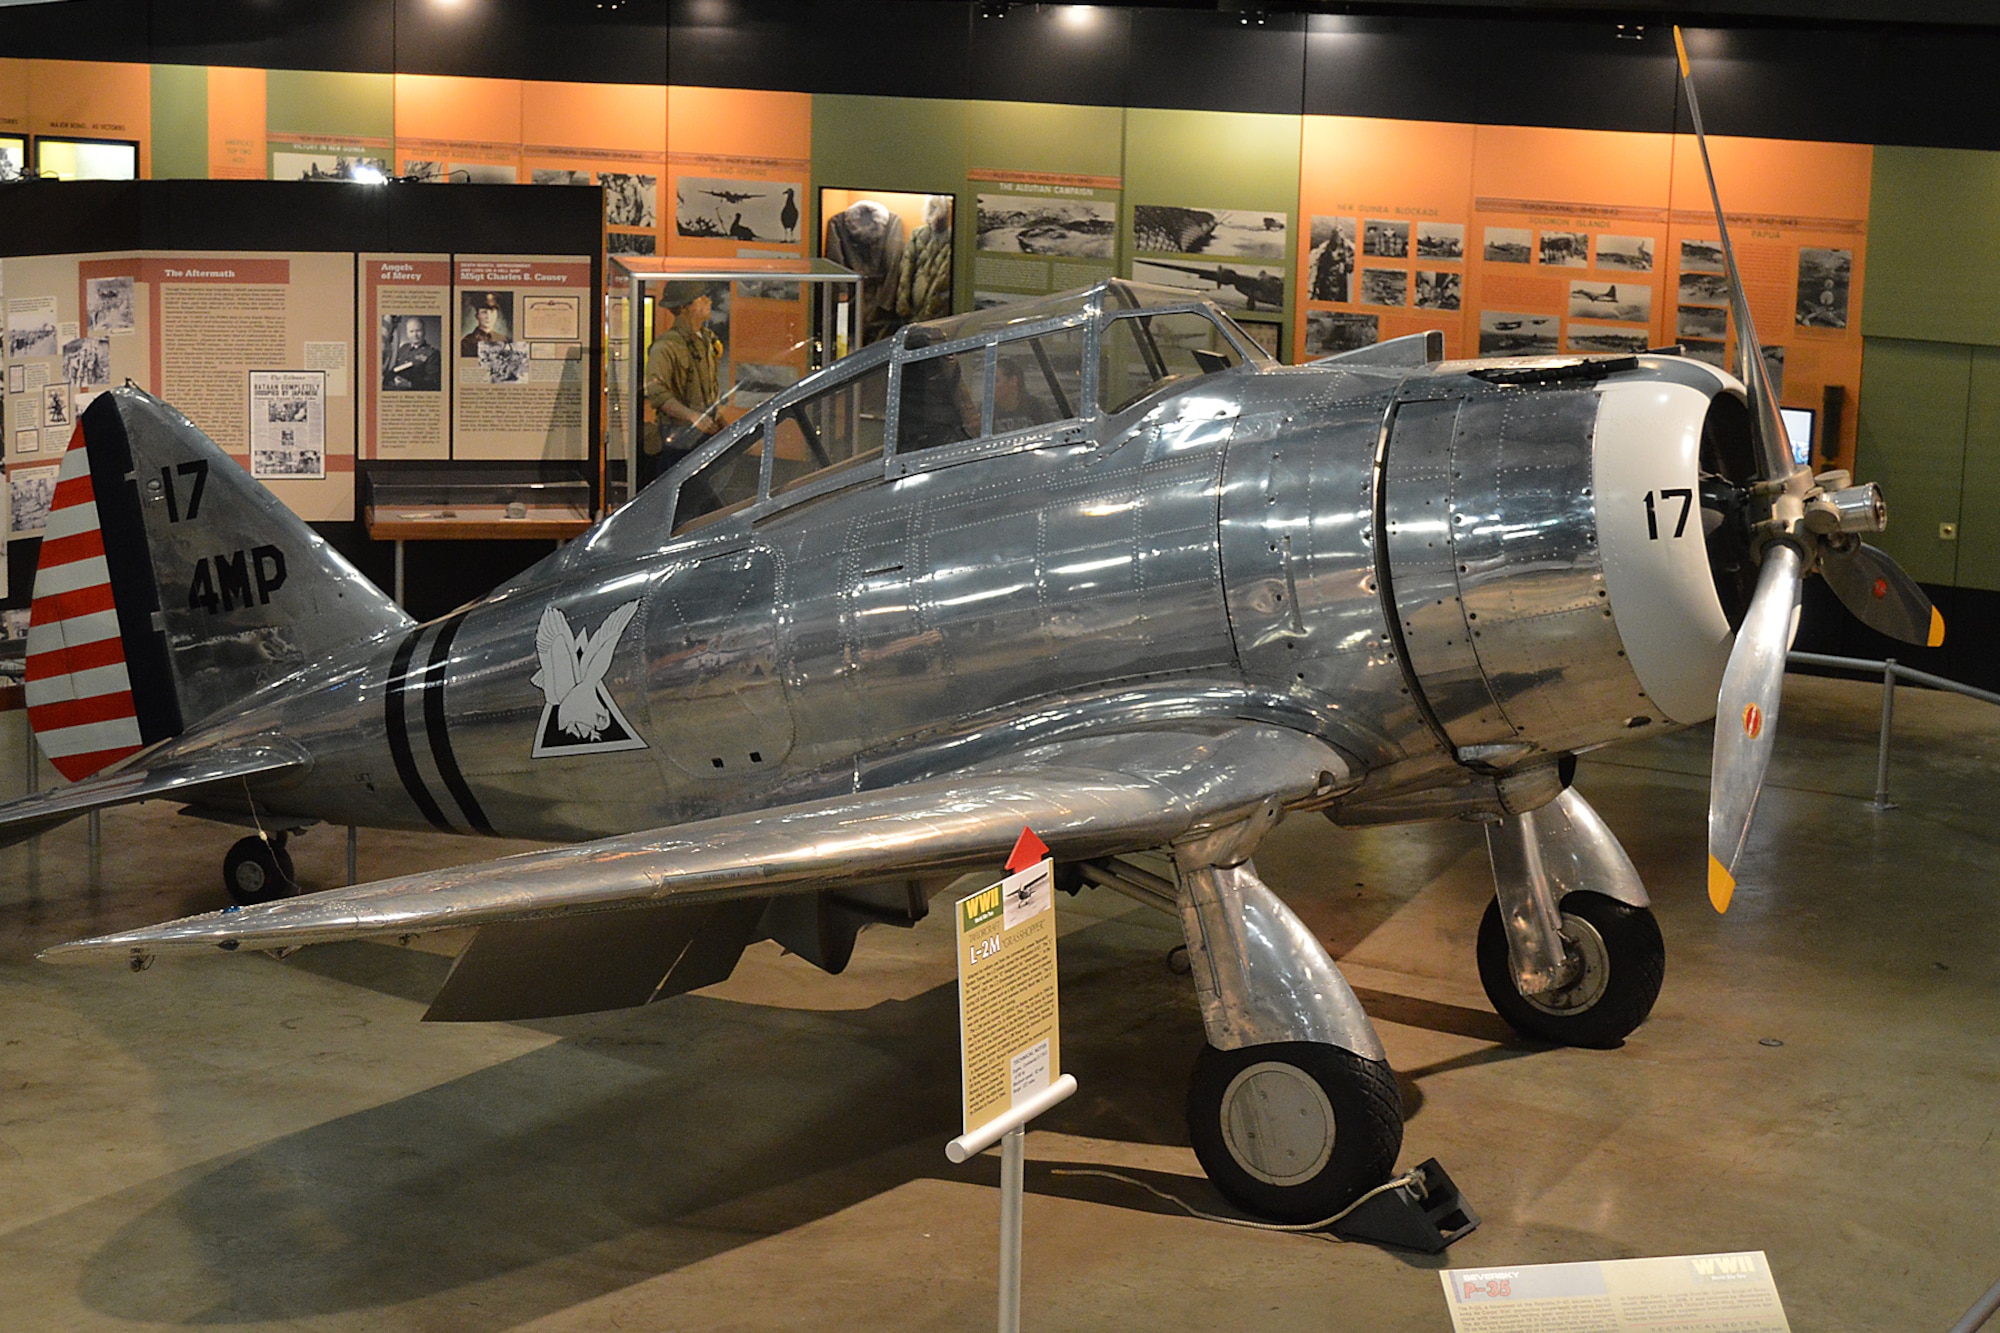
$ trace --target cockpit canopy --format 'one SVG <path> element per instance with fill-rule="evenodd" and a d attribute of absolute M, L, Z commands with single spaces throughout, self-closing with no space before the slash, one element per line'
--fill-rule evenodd
<path fill-rule="evenodd" d="M 1128 412 L 1169 387 L 1247 363 L 1265 365 L 1272 359 L 1214 305 L 1169 289 L 1114 279 L 1083 290 L 915 324 L 806 378 L 736 422 L 678 465 L 652 489 L 675 494 L 670 532 L 675 535 L 755 504 L 818 495 L 869 476 L 899 476 L 996 452 L 1086 439 L 1094 422 Z"/>

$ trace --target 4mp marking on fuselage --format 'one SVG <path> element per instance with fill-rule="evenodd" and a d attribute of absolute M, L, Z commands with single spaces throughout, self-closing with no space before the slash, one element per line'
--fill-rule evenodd
<path fill-rule="evenodd" d="M 1710 821 L 1711 895 L 1725 907 L 1770 749 L 1797 581 L 1815 568 L 1870 625 L 1921 641 L 1942 629 L 1916 585 L 1859 538 L 1885 521 L 1878 493 L 1792 464 L 1732 261 L 1739 378 L 1669 354 L 1444 362 L 1435 334 L 1281 368 L 1211 304 L 1126 283 L 906 328 L 772 397 L 583 537 L 471 607 L 418 627 L 166 405 L 130 388 L 98 397 L 65 457 L 37 578 L 28 673 L 30 721 L 74 784 L 0 808 L 0 834 L 19 839 L 105 804 L 159 798 L 280 829 L 314 820 L 564 839 L 573 846 L 248 906 L 52 948 L 52 961 L 115 960 L 472 930 L 429 1018 L 510 1019 L 646 1003 L 723 979 L 749 942 L 768 938 L 837 973 L 865 924 L 909 924 L 956 874 L 1003 858 L 1025 823 L 1043 835 L 1072 888 L 1095 883 L 1175 915 L 1184 933 L 1208 1041 L 1188 1104 L 1193 1147 L 1216 1184 L 1244 1207 L 1297 1222 L 1326 1217 L 1389 1173 L 1401 1141 L 1400 1101 L 1379 1040 L 1326 949 L 1255 872 L 1258 841 L 1286 814 L 1319 810 L 1346 824 L 1461 817 L 1485 826 L 1497 893 L 1479 930 L 1478 971 L 1495 1008 L 1518 1029 L 1556 1042 L 1614 1044 L 1646 1018 L 1662 981 L 1664 948 L 1633 865 L 1568 779 L 1576 751 L 1722 713 Z M 270 546 L 289 572 L 271 596 L 211 609 L 188 593 L 205 559 Z M 283 863 L 254 838 L 225 867 L 231 892 L 256 900 L 284 889 Z M 198 516 L 152 487 L 209 466 Z M 1168 869 L 1126 857 L 1160 848 Z"/>

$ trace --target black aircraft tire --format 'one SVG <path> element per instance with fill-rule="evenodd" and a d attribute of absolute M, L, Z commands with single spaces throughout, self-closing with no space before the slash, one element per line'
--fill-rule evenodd
<path fill-rule="evenodd" d="M 1225 1051 L 1206 1047 L 1195 1064 L 1187 1105 L 1192 1145 L 1208 1177 L 1225 1197 L 1248 1212 L 1285 1223 L 1311 1223 L 1331 1217 L 1367 1190 L 1387 1180 L 1401 1148 L 1403 1121 L 1400 1094 L 1389 1066 L 1326 1044 L 1286 1041 Z"/>
<path fill-rule="evenodd" d="M 1497 1013 L 1522 1035 L 1562 1046 L 1613 1048 L 1647 1019 L 1661 990 L 1665 968 L 1665 946 L 1653 912 L 1589 891 L 1575 891 L 1562 899 L 1563 933 L 1573 946 L 1581 942 L 1586 974 L 1553 997 L 1524 998 L 1517 990 L 1498 904 L 1490 901 L 1478 932 L 1476 952 L 1481 982 Z"/>
<path fill-rule="evenodd" d="M 292 896 L 298 892 L 293 865 L 287 851 L 276 843 L 255 836 L 242 839 L 233 845 L 225 857 L 223 868 L 224 887 L 231 899 L 239 905 L 251 905 L 269 902 Z"/>

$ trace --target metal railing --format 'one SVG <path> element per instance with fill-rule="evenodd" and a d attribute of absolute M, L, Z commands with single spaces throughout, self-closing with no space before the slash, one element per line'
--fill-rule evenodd
<path fill-rule="evenodd" d="M 1888 776 L 1896 684 L 1902 679 L 2000 706 L 2000 695 L 1897 663 L 1895 659 L 1872 660 L 1794 651 L 1787 654 L 1788 664 L 1879 674 L 1882 680 L 1882 694 L 1875 792 L 1870 807 L 1878 812 L 1896 808 L 1889 798 Z"/>

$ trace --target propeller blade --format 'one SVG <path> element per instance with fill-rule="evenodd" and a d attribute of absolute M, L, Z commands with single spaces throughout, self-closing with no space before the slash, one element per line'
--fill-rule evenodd
<path fill-rule="evenodd" d="M 1685 95 L 1712 202 L 1728 282 L 1731 314 L 1737 329 L 1736 374 L 1749 390 L 1754 438 L 1764 480 L 1784 479 L 1805 470 L 1794 464 L 1761 347 L 1756 334 L 1725 219 L 1693 82 L 1682 31 L 1677 24 L 1673 29 L 1682 89 Z"/>
<path fill-rule="evenodd" d="M 1803 575 L 1803 557 L 1789 542 L 1775 542 L 1766 549 L 1749 611 L 1739 630 L 1720 688 L 1714 736 L 1708 830 L 1710 899 L 1718 912 L 1726 912 L 1735 887 L 1734 870 L 1742 850 L 1772 752 L 1793 615 Z"/>
<path fill-rule="evenodd" d="M 1942 645 L 1945 629 L 1943 618 L 1917 583 L 1880 549 L 1858 542 L 1848 549 L 1829 549 L 1822 558 L 1820 572 L 1843 605 L 1870 629 L 1908 643 L 1930 647 Z"/>

